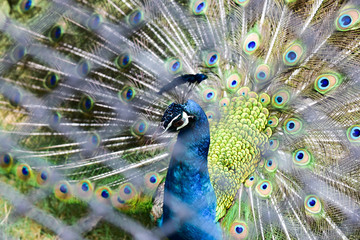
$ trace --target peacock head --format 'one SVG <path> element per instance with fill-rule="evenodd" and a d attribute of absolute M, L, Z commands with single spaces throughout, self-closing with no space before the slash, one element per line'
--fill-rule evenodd
<path fill-rule="evenodd" d="M 183 104 L 175 103 L 170 104 L 166 110 L 162 118 L 161 123 L 162 127 L 164 128 L 164 132 L 168 131 L 171 132 L 175 132 L 187 127 L 191 125 L 195 120 L 200 118 L 203 115 L 206 116 L 203 112 L 201 108 L 197 103 L 192 100 L 188 100 L 187 102 Z"/>

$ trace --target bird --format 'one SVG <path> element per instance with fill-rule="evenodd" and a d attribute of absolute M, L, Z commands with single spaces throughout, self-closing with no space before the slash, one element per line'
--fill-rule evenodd
<path fill-rule="evenodd" d="M 209 126 L 206 114 L 200 106 L 193 100 L 189 100 L 183 104 L 172 103 L 166 110 L 162 119 L 162 124 L 166 131 L 179 131 L 178 137 L 174 146 L 164 185 L 163 210 L 163 225 L 166 230 L 171 226 L 173 233 L 169 234 L 169 239 L 221 239 L 221 230 L 219 226 L 215 221 L 216 209 L 216 196 L 212 185 L 210 179 L 207 160 L 210 143 L 210 135 Z M 182 207 L 176 207 L 182 204 L 186 205 Z"/>
<path fill-rule="evenodd" d="M 226 0 L 99 0 L 95 1 L 73 0 L 9 0 L 1 2 L 0 19 L 0 191 L 2 238 L 60 239 L 359 239 L 360 233 L 360 83 L 360 2 L 356 0 Z"/>

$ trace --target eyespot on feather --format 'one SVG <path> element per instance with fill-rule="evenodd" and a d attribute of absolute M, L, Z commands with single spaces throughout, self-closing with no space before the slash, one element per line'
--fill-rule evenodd
<path fill-rule="evenodd" d="M 269 66 L 265 64 L 260 64 L 256 69 L 255 74 L 254 72 L 254 77 L 257 82 L 261 83 L 265 82 L 270 79 L 270 75 L 271 73 L 270 68 Z"/>
<path fill-rule="evenodd" d="M 283 127 L 285 131 L 285 133 L 292 134 L 297 134 L 301 132 L 303 127 L 303 125 L 300 119 L 294 118 L 289 118 L 284 122 L 284 126 Z"/>
<path fill-rule="evenodd" d="M 269 95 L 265 93 L 261 93 L 259 96 L 259 100 L 264 107 L 265 107 L 269 104 L 271 100 Z"/>
<path fill-rule="evenodd" d="M 230 92 L 234 92 L 235 91 L 240 87 L 241 83 L 241 78 L 239 74 L 237 73 L 231 73 L 226 79 L 226 87 Z"/>
<path fill-rule="evenodd" d="M 339 16 L 336 18 L 335 23 L 336 29 L 339 31 L 347 31 L 352 30 L 358 28 L 360 20 L 360 14 L 359 10 L 354 8 L 349 8 L 351 9 L 346 9 L 340 12 Z"/>
<path fill-rule="evenodd" d="M 0 156 L 0 165 L 1 169 L 5 171 L 5 172 L 9 172 L 11 169 L 13 165 L 14 161 L 13 156 L 9 153 L 2 153 Z"/>
<path fill-rule="evenodd" d="M 239 96 L 248 97 L 248 93 L 250 92 L 250 88 L 248 87 L 244 87 L 240 88 L 237 92 L 238 97 Z"/>
<path fill-rule="evenodd" d="M 126 202 L 127 201 L 131 200 L 135 198 L 137 194 L 137 192 L 134 186 L 130 183 L 126 183 L 119 186 L 119 194 L 120 198 Z"/>
<path fill-rule="evenodd" d="M 190 5 L 191 7 L 192 13 L 195 15 L 201 15 L 206 14 L 207 8 L 208 10 L 209 2 L 210 1 L 204 0 L 193 0 Z"/>
<path fill-rule="evenodd" d="M 246 223 L 241 221 L 234 221 L 230 227 L 230 234 L 232 237 L 232 239 L 245 239 L 248 235 L 248 227 Z"/>
<path fill-rule="evenodd" d="M 109 187 L 105 186 L 100 186 L 102 187 L 97 188 L 95 192 L 95 196 L 98 201 L 102 203 L 109 204 L 110 204 L 112 195 L 112 191 Z"/>
<path fill-rule="evenodd" d="M 349 141 L 353 143 L 359 143 L 360 141 L 360 125 L 354 125 L 347 129 L 347 130 L 346 134 Z"/>
<path fill-rule="evenodd" d="M 207 117 L 209 122 L 213 121 L 214 120 L 216 116 L 214 112 L 212 111 L 206 111 L 205 113 Z"/>
<path fill-rule="evenodd" d="M 155 172 L 150 172 L 145 175 L 144 180 L 145 185 L 147 188 L 148 189 L 152 190 L 156 189 L 159 184 L 161 180 L 159 174 Z"/>
<path fill-rule="evenodd" d="M 140 10 L 136 10 L 132 12 L 128 17 L 128 23 L 132 26 L 134 27 L 140 25 L 144 20 L 144 12 Z"/>
<path fill-rule="evenodd" d="M 57 87 L 59 80 L 59 76 L 55 73 L 49 72 L 51 73 L 48 73 L 44 80 L 44 85 L 47 89 L 51 90 Z"/>
<path fill-rule="evenodd" d="M 41 169 L 38 173 L 37 171 L 36 177 L 36 181 L 39 186 L 48 186 L 50 183 L 51 177 L 51 173 L 49 169 Z"/>
<path fill-rule="evenodd" d="M 305 166 L 310 164 L 312 160 L 312 156 L 309 151 L 303 148 L 296 150 L 293 153 L 293 161 L 295 165 L 301 166 Z"/>
<path fill-rule="evenodd" d="M 128 103 L 132 101 L 136 95 L 136 92 L 134 88 L 129 86 L 127 86 L 123 88 L 121 92 L 119 92 L 119 96 L 120 100 L 124 103 Z"/>
<path fill-rule="evenodd" d="M 94 132 L 90 134 L 89 135 L 86 142 L 86 149 L 88 150 L 92 150 L 98 147 L 99 147 L 100 143 L 101 143 L 101 139 L 100 135 L 95 132 Z"/>
<path fill-rule="evenodd" d="M 225 107 L 230 105 L 230 98 L 224 97 L 226 98 L 222 98 L 219 102 L 219 106 L 221 107 Z"/>
<path fill-rule="evenodd" d="M 76 68 L 77 73 L 79 77 L 83 78 L 87 76 L 90 72 L 91 70 L 91 66 L 90 62 L 89 62 L 85 60 L 81 60 L 78 64 Z"/>
<path fill-rule="evenodd" d="M 297 43 L 293 43 L 295 44 L 290 45 L 287 49 L 283 55 L 283 61 L 285 65 L 290 66 L 294 66 L 300 61 L 302 57 L 304 52 L 304 48 L 301 44 Z"/>
<path fill-rule="evenodd" d="M 268 120 L 267 126 L 268 125 L 269 127 L 273 127 L 273 128 L 277 126 L 279 122 L 278 118 L 275 116 L 270 116 Z"/>
<path fill-rule="evenodd" d="M 56 42 L 60 41 L 64 34 L 64 28 L 60 25 L 56 25 L 52 27 L 50 31 L 49 36 L 50 41 L 55 42 Z"/>
<path fill-rule="evenodd" d="M 289 102 L 290 98 L 290 93 L 288 91 L 284 90 L 280 90 L 273 95 L 272 100 L 272 106 L 276 108 L 284 108 L 287 103 Z"/>
<path fill-rule="evenodd" d="M 35 1 L 33 0 L 23 0 L 19 2 L 18 9 L 20 13 L 26 13 L 30 11 L 35 5 Z"/>
<path fill-rule="evenodd" d="M 50 116 L 49 121 L 49 125 L 51 128 L 55 128 L 58 127 L 61 122 L 62 116 L 59 112 L 55 112 Z"/>
<path fill-rule="evenodd" d="M 166 64 L 166 68 L 168 72 L 172 74 L 176 74 L 180 72 L 182 69 L 182 64 L 180 60 L 175 58 L 171 58 L 173 59 L 169 59 Z"/>
<path fill-rule="evenodd" d="M 23 164 L 19 164 L 16 168 L 16 176 L 20 179 L 24 181 L 26 181 L 30 179 L 32 175 L 32 171 L 29 165 L 24 163 Z"/>
<path fill-rule="evenodd" d="M 256 180 L 255 176 L 253 175 L 252 175 L 247 179 L 246 180 L 244 184 L 246 188 L 247 186 L 248 188 L 253 186 L 255 184 Z"/>
<path fill-rule="evenodd" d="M 111 197 L 111 202 L 113 207 L 119 210 L 121 210 L 128 209 L 129 207 L 129 206 L 126 201 L 122 199 L 119 193 L 120 192 L 118 192 L 114 193 Z"/>
<path fill-rule="evenodd" d="M 219 63 L 220 59 L 219 53 L 216 51 L 209 51 L 211 52 L 207 52 L 204 57 L 203 61 L 204 61 L 206 67 L 212 68 L 213 67 L 217 67 Z"/>
<path fill-rule="evenodd" d="M 265 165 L 265 169 L 269 172 L 274 172 L 276 171 L 278 167 L 278 163 L 276 159 L 272 158 L 267 160 L 266 159 Z"/>
<path fill-rule="evenodd" d="M 259 48 L 260 44 L 260 36 L 258 33 L 254 32 L 253 32 L 249 34 L 248 35 L 245 39 L 243 46 L 243 50 L 246 54 L 250 55 L 252 54 Z"/>
<path fill-rule="evenodd" d="M 11 50 L 10 55 L 10 59 L 11 59 L 13 63 L 15 63 L 21 60 L 27 53 L 26 47 L 19 45 L 16 46 Z"/>
<path fill-rule="evenodd" d="M 85 95 L 81 98 L 81 99 L 79 103 L 79 107 L 82 112 L 85 113 L 90 113 L 92 110 L 94 106 L 94 102 L 93 98 L 89 97 L 91 96 Z"/>
<path fill-rule="evenodd" d="M 140 118 L 132 125 L 131 129 L 131 133 L 135 136 L 141 136 L 145 135 L 147 131 L 149 126 L 148 122 L 144 119 Z"/>
<path fill-rule="evenodd" d="M 217 93 L 215 89 L 211 88 L 207 88 L 202 91 L 202 98 L 204 102 L 213 102 L 215 101 L 217 97 Z"/>
<path fill-rule="evenodd" d="M 322 206 L 320 199 L 315 195 L 309 195 L 305 198 L 304 203 L 304 205 L 307 212 L 313 214 L 319 214 L 321 212 Z"/>
<path fill-rule="evenodd" d="M 342 79 L 341 75 L 333 72 L 334 73 L 330 73 L 322 74 L 316 78 L 314 83 L 314 87 L 316 91 L 322 94 L 324 94 L 334 89 L 341 84 L 342 80 Z"/>
<path fill-rule="evenodd" d="M 101 15 L 96 13 L 92 15 L 91 15 L 88 20 L 87 22 L 87 26 L 90 30 L 94 31 L 100 28 L 103 22 L 103 19 Z"/>
<path fill-rule="evenodd" d="M 114 60 L 116 66 L 121 69 L 126 68 L 131 64 L 132 60 L 131 55 L 127 53 L 124 53 L 120 55 L 115 59 L 115 62 Z"/>
<path fill-rule="evenodd" d="M 272 184 L 267 180 L 263 180 L 259 182 L 256 187 L 256 191 L 259 196 L 264 198 L 268 198 L 271 195 L 272 191 Z"/>
<path fill-rule="evenodd" d="M 85 179 L 77 183 L 75 187 L 75 193 L 77 197 L 83 200 L 89 200 L 92 198 L 94 190 L 94 187 L 90 180 Z"/>
<path fill-rule="evenodd" d="M 72 188 L 70 184 L 66 181 L 61 181 L 57 183 L 56 183 L 54 187 L 54 193 L 57 199 L 62 200 L 66 201 L 72 198 Z"/>
<path fill-rule="evenodd" d="M 277 149 L 279 146 L 279 140 L 275 138 L 270 138 L 269 141 L 269 150 L 273 151 L 277 150 Z"/>

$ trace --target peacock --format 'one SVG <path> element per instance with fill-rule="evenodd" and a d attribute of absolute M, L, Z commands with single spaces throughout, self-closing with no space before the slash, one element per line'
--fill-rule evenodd
<path fill-rule="evenodd" d="M 360 0 L 103 0 L 0 0 L 0 229 L 1 239 L 304 239 L 360 239 Z"/>

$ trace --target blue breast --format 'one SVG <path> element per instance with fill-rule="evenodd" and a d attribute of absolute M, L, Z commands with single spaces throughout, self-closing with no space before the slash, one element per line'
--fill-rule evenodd
<path fill-rule="evenodd" d="M 175 144 L 165 182 L 164 199 L 163 228 L 171 227 L 174 233 L 169 236 L 169 239 L 221 239 L 221 231 L 219 226 L 215 223 L 216 207 L 216 197 L 210 181 L 207 165 L 207 157 L 209 148 L 210 140 L 209 126 L 207 118 L 204 112 L 196 102 L 189 100 L 185 105 L 186 110 L 196 116 L 196 120 L 187 127 L 182 129 L 179 133 L 176 144 Z"/>

